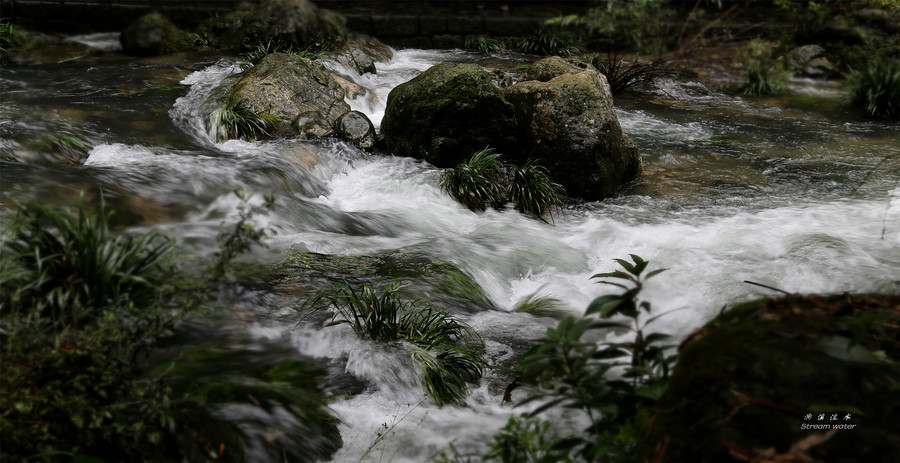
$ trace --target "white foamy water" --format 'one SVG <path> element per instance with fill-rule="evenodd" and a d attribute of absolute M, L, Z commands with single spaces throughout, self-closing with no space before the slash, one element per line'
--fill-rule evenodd
<path fill-rule="evenodd" d="M 814 188 L 805 194 L 762 196 L 747 199 L 748 208 L 703 205 L 675 210 L 666 200 L 630 196 L 558 213 L 552 226 L 509 211 L 470 212 L 439 189 L 440 170 L 417 160 L 362 153 L 340 142 L 321 147 L 326 168 L 315 175 L 325 183 L 321 194 L 304 199 L 331 217 L 356 220 L 370 233 L 341 233 L 319 221 L 283 214 L 272 220 L 290 220 L 270 243 L 275 251 L 300 250 L 342 255 L 414 250 L 438 261 L 451 262 L 476 281 L 497 309 L 458 316 L 482 336 L 491 362 L 501 362 L 518 349 L 514 345 L 540 336 L 555 320 L 511 312 L 519 301 L 534 293 L 558 299 L 567 312 L 580 315 L 592 299 L 616 289 L 594 283 L 590 276 L 615 269 L 612 259 L 634 253 L 652 262 L 650 267 L 670 269 L 647 283 L 642 297 L 653 303 L 654 313 L 673 312 L 654 323 L 652 329 L 683 337 L 730 305 L 773 293 L 743 281 L 749 280 L 792 292 L 899 291 L 900 266 L 900 190 L 882 183 L 881 194 L 863 198 L 821 197 Z M 333 461 L 374 461 L 419 462 L 446 448 L 451 441 L 465 454 L 476 455 L 483 452 L 490 437 L 517 410 L 501 405 L 502 381 L 491 372 L 471 391 L 466 408 L 437 408 L 423 398 L 416 370 L 404 348 L 359 341 L 347 327 L 325 328 L 281 326 L 302 353 L 343 363 L 345 371 L 368 384 L 364 393 L 334 401 L 332 408 L 342 421 L 343 446 Z M 367 89 L 365 95 L 348 102 L 380 126 L 389 90 L 436 63 L 457 58 L 442 51 L 399 50 L 391 62 L 377 64 L 378 74 L 361 76 L 332 62 L 329 66 Z M 644 110 L 618 110 L 624 131 L 641 139 L 663 140 L 665 146 L 707 141 L 723 128 L 697 117 L 689 122 L 667 118 Z M 658 93 L 702 107 L 744 108 L 769 120 L 781 117 L 780 113 L 695 86 L 664 82 Z M 181 118 L 201 137 L 194 108 L 202 106 L 212 84 L 233 72 L 233 68 L 220 65 L 184 79 L 194 87 L 175 108 L 193 116 Z M 241 145 L 230 150 L 218 143 L 217 149 L 257 156 Z M 654 154 L 675 163 L 677 154 L 662 152 Z"/>
<path fill-rule="evenodd" d="M 482 288 L 494 309 L 454 314 L 482 337 L 491 364 L 510 362 L 530 340 L 539 337 L 557 321 L 513 311 L 520 300 L 534 293 L 558 299 L 566 312 L 579 316 L 593 298 L 617 290 L 590 280 L 593 274 L 615 270 L 613 259 L 636 254 L 650 261 L 650 268 L 669 268 L 646 284 L 642 297 L 653 304 L 654 313 L 672 312 L 652 325 L 652 329 L 675 335 L 676 341 L 729 306 L 773 292 L 743 282 L 749 280 L 791 292 L 900 291 L 900 189 L 896 182 L 898 144 L 884 124 L 821 117 L 812 122 L 798 113 L 763 107 L 695 85 L 664 82 L 653 97 L 677 98 L 685 108 L 647 105 L 617 109 L 621 125 L 638 142 L 647 169 L 662 188 L 652 196 L 628 194 L 607 201 L 578 204 L 554 216 L 554 225 L 534 220 L 510 210 L 475 213 L 461 206 L 439 189 L 441 170 L 420 161 L 360 151 L 341 141 L 214 142 L 208 131 L 209 115 L 218 103 L 217 87 L 241 69 L 233 62 L 221 61 L 181 80 L 191 88 L 174 102 L 168 117 L 187 140 L 169 144 L 108 137 L 94 147 L 78 174 L 164 204 L 179 213 L 159 228 L 180 239 L 190 252 L 213 253 L 222 224 L 235 222 L 242 204 L 231 191 L 246 186 L 259 206 L 262 194 L 274 194 L 277 207 L 271 214 L 254 216 L 250 224 L 278 231 L 247 259 L 268 263 L 282 261 L 291 249 L 338 255 L 405 253 L 454 264 Z M 471 390 L 465 407 L 438 408 L 423 398 L 416 369 L 404 348 L 360 341 L 344 325 L 325 328 L 297 322 L 291 309 L 302 303 L 294 294 L 279 294 L 277 299 L 246 302 L 244 321 L 233 327 L 261 340 L 285 339 L 300 352 L 336 366 L 365 383 L 361 394 L 335 398 L 330 406 L 342 422 L 343 447 L 333 461 L 422 462 L 453 442 L 465 454 L 478 455 L 511 414 L 523 411 L 500 403 L 506 379 L 491 371 Z M 436 63 L 464 59 L 465 53 L 401 49 L 389 63 L 377 63 L 378 75 L 361 75 L 329 65 L 368 90 L 365 95 L 348 103 L 380 126 L 389 90 Z M 720 181 L 721 157 L 752 173 L 755 184 Z M 746 142 L 710 146 L 712 136 L 754 130 Z M 670 167 L 687 164 L 708 177 L 690 185 L 691 175 L 669 177 Z M 666 192 L 688 183 L 692 201 L 678 202 Z M 578 424 L 559 420 L 565 429 L 578 429 Z M 803 127 L 816 138 L 810 141 L 796 127 Z M 860 181 L 858 189 L 840 184 L 848 181 Z"/>

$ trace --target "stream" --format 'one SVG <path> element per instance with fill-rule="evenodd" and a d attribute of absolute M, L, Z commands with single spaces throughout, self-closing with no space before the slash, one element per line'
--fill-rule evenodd
<path fill-rule="evenodd" d="M 616 97 L 617 114 L 625 132 L 633 138 L 643 158 L 644 175 L 613 199 L 569 205 L 550 225 L 509 210 L 474 213 L 452 200 L 439 186 L 441 170 L 417 160 L 362 152 L 344 141 L 213 141 L 207 123 L 221 82 L 242 69 L 237 59 L 194 52 L 137 60 L 112 53 L 50 65 L 5 67 L 0 75 L 3 96 L 0 102 L 0 218 L 14 215 L 14 200 L 73 205 L 102 193 L 121 226 L 136 231 L 155 229 L 179 240 L 183 252 L 212 259 L 222 224 L 236 221 L 241 203 L 232 191 L 246 187 L 258 205 L 263 195 L 274 194 L 276 206 L 270 214 L 253 216 L 254 224 L 277 232 L 240 261 L 253 265 L 279 265 L 295 250 L 335 256 L 386 255 L 413 269 L 443 261 L 453 265 L 480 286 L 493 308 L 465 305 L 439 292 L 426 271 L 405 281 L 404 296 L 440 303 L 482 337 L 490 363 L 510 362 L 558 320 L 512 311 L 520 301 L 532 294 L 557 298 L 566 313 L 580 315 L 591 300 L 616 288 L 596 284 L 590 276 L 615 269 L 613 259 L 635 254 L 668 271 L 650 281 L 642 294 L 662 316 L 651 329 L 682 339 L 729 305 L 778 293 L 744 282 L 752 281 L 793 293 L 900 292 L 900 132 L 896 122 L 870 121 L 843 105 L 844 91 L 837 83 L 794 80 L 790 97 L 749 100 L 696 82 L 660 81 L 649 89 Z M 324 328 L 295 311 L 323 281 L 286 280 L 236 290 L 219 322 L 227 332 L 261 347 L 280 341 L 330 369 L 322 388 L 336 392 L 330 407 L 340 421 L 344 444 L 332 461 L 422 462 L 445 449 L 451 441 L 462 454 L 478 455 L 511 415 L 523 411 L 501 402 L 506 377 L 491 371 L 470 391 L 467 406 L 438 408 L 423 398 L 416 370 L 406 354 L 357 339 L 347 327 Z M 514 55 L 483 56 L 461 50 L 397 50 L 391 62 L 377 64 L 378 74 L 361 76 L 332 62 L 327 65 L 368 90 L 349 104 L 380 126 L 389 90 L 441 61 L 522 63 L 525 57 Z M 49 133 L 71 134 L 87 142 L 88 157 L 79 163 L 57 163 L 62 148 L 46 140 Z M 345 394 L 340 383 L 347 373 L 365 384 L 361 391 Z M 111 49 L 115 35 L 92 35 L 81 42 Z"/>

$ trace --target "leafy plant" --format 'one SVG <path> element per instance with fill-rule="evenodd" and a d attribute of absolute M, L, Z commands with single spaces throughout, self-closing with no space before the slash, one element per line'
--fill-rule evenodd
<path fill-rule="evenodd" d="M 0 431 L 6 457 L 44 460 L 103 458 L 116 461 L 161 460 L 173 450 L 177 396 L 157 377 L 142 377 L 136 356 L 170 331 L 179 315 L 172 305 L 171 268 L 168 264 L 173 242 L 153 232 L 141 236 L 110 233 L 107 220 L 109 214 L 101 201 L 99 212 L 89 214 L 80 206 L 77 215 L 41 204 L 20 205 L 14 221 L 5 223 L 0 265 L 0 338 L 3 360 Z"/>
<path fill-rule="evenodd" d="M 552 181 L 546 169 L 539 165 L 531 158 L 523 165 L 517 168 L 513 172 L 512 178 L 507 187 L 507 197 L 514 205 L 517 210 L 541 219 L 548 214 L 553 221 L 552 210 L 561 208 L 562 202 L 560 195 L 563 190 L 562 186 Z"/>
<path fill-rule="evenodd" d="M 544 297 L 540 296 L 536 293 L 532 293 L 524 298 L 515 306 L 514 311 L 518 312 L 527 313 L 538 316 L 545 316 L 550 317 L 560 315 L 563 311 L 563 305 L 558 299 L 550 297 Z"/>
<path fill-rule="evenodd" d="M 515 43 L 515 48 L 522 53 L 526 53 L 550 56 L 560 56 L 564 57 L 574 55 L 580 51 L 573 33 L 569 30 L 565 28 L 552 25 L 544 25 L 530 35 L 519 38 Z"/>
<path fill-rule="evenodd" d="M 863 108 L 873 117 L 890 118 L 900 118 L 900 60 L 892 60 L 884 58 L 876 58 L 869 61 L 864 69 L 853 71 L 847 78 L 848 84 L 851 88 L 852 99 L 854 103 Z"/>
<path fill-rule="evenodd" d="M 212 278 L 221 278 L 225 273 L 227 265 L 238 255 L 247 251 L 255 245 L 265 245 L 260 241 L 272 231 L 267 228 L 258 228 L 249 222 L 255 215 L 267 213 L 274 208 L 275 200 L 273 195 L 263 196 L 263 204 L 254 206 L 250 202 L 253 195 L 249 193 L 245 187 L 233 192 L 241 202 L 238 208 L 238 221 L 219 233 L 220 250 L 216 253 L 217 259 L 212 266 Z"/>
<path fill-rule="evenodd" d="M 750 42 L 748 51 L 741 56 L 747 70 L 748 82 L 744 88 L 744 94 L 753 97 L 778 94 L 785 90 L 790 74 L 783 58 L 776 59 L 772 57 L 773 53 L 771 47 L 761 40 L 755 40 Z"/>
<path fill-rule="evenodd" d="M 474 211 L 484 211 L 488 207 L 499 209 L 509 202 L 513 204 L 517 210 L 543 220 L 544 215 L 550 215 L 552 221 L 552 211 L 561 207 L 562 203 L 561 196 L 563 188 L 551 180 L 548 172 L 533 160 L 527 161 L 524 165 L 516 167 L 501 160 L 500 155 L 495 153 L 490 148 L 474 153 L 469 160 L 442 174 L 441 187 L 459 202 Z"/>
<path fill-rule="evenodd" d="M 482 457 L 485 461 L 498 460 L 505 462 L 562 462 L 571 461 L 566 440 L 551 436 L 550 421 L 512 416 L 507 423 L 493 438 L 489 445 L 490 450 Z"/>
<path fill-rule="evenodd" d="M 538 391 L 524 400 L 521 404 L 539 401 L 541 405 L 524 416 L 531 418 L 549 409 L 560 407 L 582 410 L 592 424 L 580 434 L 557 444 L 556 448 L 573 449 L 582 460 L 625 461 L 649 425 L 649 410 L 665 389 L 670 368 L 676 357 L 664 353 L 673 346 L 661 345 L 669 336 L 659 333 L 645 334 L 646 327 L 661 316 L 657 314 L 641 324 L 640 315 L 651 312 L 651 304 L 638 298 L 646 280 L 664 271 L 660 269 L 643 274 L 649 263 L 635 255 L 631 255 L 631 262 L 616 258 L 622 270 L 594 275 L 605 283 L 624 289 L 623 293 L 598 297 L 587 308 L 586 315 L 599 315 L 601 319 L 567 317 L 559 322 L 556 328 L 549 328 L 534 348 L 527 353 L 518 367 L 519 381 L 539 387 Z M 610 328 L 630 330 L 635 336 L 632 341 L 597 344 L 583 338 L 589 331 Z M 608 319 L 618 316 L 628 317 L 630 323 Z"/>
<path fill-rule="evenodd" d="M 112 306 L 126 307 L 132 304 L 147 304 L 155 298 L 158 284 L 167 277 L 166 263 L 173 246 L 171 241 L 153 231 L 141 236 L 126 234 L 113 235 L 109 230 L 105 205 L 101 201 L 99 213 L 89 214 L 80 206 L 77 215 L 45 205 L 37 204 L 20 207 L 14 222 L 7 227 L 7 236 L 3 243 L 3 257 L 8 267 L 4 269 L 2 299 L 5 309 L 4 315 L 12 323 L 11 332 L 49 324 L 59 331 L 70 325 L 76 332 L 79 326 L 97 319 L 105 308 Z"/>
<path fill-rule="evenodd" d="M 481 36 L 476 37 L 471 37 L 466 39 L 465 44 L 466 49 L 486 54 L 491 53 L 496 53 L 502 51 L 502 48 L 498 40 Z"/>
<path fill-rule="evenodd" d="M 28 33 L 14 25 L 5 18 L 0 18 L 0 52 L 5 53 L 9 51 L 9 49 L 21 46 L 27 41 L 29 36 Z"/>
<path fill-rule="evenodd" d="M 213 111 L 210 117 L 210 137 L 219 142 L 229 139 L 244 139 L 252 142 L 256 139 L 269 136 L 275 125 L 279 122 L 279 118 L 273 115 L 254 111 L 245 100 L 237 98 L 228 98 L 223 106 Z"/>
<path fill-rule="evenodd" d="M 615 52 L 609 52 L 604 55 L 594 54 L 587 57 L 588 61 L 606 77 L 612 93 L 617 93 L 623 90 L 642 84 L 648 84 L 659 78 L 670 77 L 683 74 L 683 73 L 661 63 L 644 61 L 639 59 L 627 62 Z"/>
<path fill-rule="evenodd" d="M 467 162 L 457 165 L 454 169 L 444 172 L 441 177 L 441 187 L 456 200 L 471 210 L 476 211 L 484 211 L 488 207 L 501 208 L 506 200 L 503 187 L 505 172 L 512 167 L 501 160 L 500 155 L 494 152 L 489 147 L 473 154 Z"/>
<path fill-rule="evenodd" d="M 287 44 L 283 42 L 273 42 L 271 40 L 265 43 L 260 42 L 253 50 L 241 55 L 249 62 L 242 67 L 247 68 L 259 63 L 264 57 L 274 53 L 284 53 L 293 55 L 297 57 L 312 60 L 318 60 L 326 58 L 323 53 L 312 48 L 295 49 L 293 44 Z"/>
<path fill-rule="evenodd" d="M 472 332 L 442 310 L 421 302 L 400 300 L 398 293 L 401 284 L 395 283 L 380 288 L 367 284 L 358 289 L 343 281 L 332 288 L 321 291 L 303 306 L 319 310 L 330 307 L 333 311 L 332 321 L 326 326 L 347 324 L 359 338 L 386 343 L 406 342 L 416 347 L 409 353 L 419 366 L 422 374 L 421 378 L 427 394 L 440 406 L 460 403 L 465 399 L 466 391 L 465 383 L 475 381 L 481 378 L 486 363 L 481 352 L 471 345 Z"/>
<path fill-rule="evenodd" d="M 664 51 L 666 44 L 662 41 L 668 37 L 673 37 L 670 19 L 673 14 L 673 10 L 667 8 L 667 0 L 631 0 L 627 1 L 609 0 L 604 0 L 577 20 L 585 25 L 590 33 L 612 41 L 619 47 L 627 46 L 640 53 L 656 53 Z"/>

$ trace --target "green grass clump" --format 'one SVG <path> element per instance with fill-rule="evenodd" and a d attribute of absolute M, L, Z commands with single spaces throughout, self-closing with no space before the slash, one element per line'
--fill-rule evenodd
<path fill-rule="evenodd" d="M 515 43 L 515 47 L 519 52 L 548 56 L 559 56 L 563 57 L 570 56 L 577 54 L 580 50 L 571 31 L 562 28 L 551 26 L 543 26 L 530 35 L 519 38 Z"/>
<path fill-rule="evenodd" d="M 784 92 L 791 74 L 787 69 L 784 59 L 776 59 L 771 56 L 773 52 L 768 45 L 761 41 L 755 40 L 750 43 L 748 51 L 742 56 L 747 72 L 748 81 L 743 90 L 745 96 L 755 97 L 780 94 Z"/>
<path fill-rule="evenodd" d="M 874 59 L 863 69 L 853 71 L 848 77 L 847 82 L 851 89 L 852 99 L 854 103 L 861 107 L 873 117 L 888 118 L 900 118 L 900 60 L 891 60 L 883 58 Z"/>
<path fill-rule="evenodd" d="M 410 353 L 421 369 L 423 386 L 438 406 L 463 403 L 466 393 L 465 383 L 480 379 L 486 363 L 481 352 L 470 345 L 473 333 L 442 310 L 418 301 L 401 300 L 397 293 L 400 288 L 399 282 L 380 288 L 364 283 L 361 288 L 356 288 L 345 282 L 318 293 L 308 304 L 316 310 L 328 308 L 334 311 L 332 320 L 327 326 L 347 324 L 359 338 L 384 343 L 407 342 L 415 347 Z"/>
<path fill-rule="evenodd" d="M 471 37 L 466 39 L 465 44 L 466 49 L 487 54 L 490 53 L 494 53 L 502 51 L 502 48 L 498 40 L 480 36 L 478 37 Z"/>
<path fill-rule="evenodd" d="M 549 174 L 545 168 L 537 164 L 533 160 L 529 160 L 524 165 L 517 168 L 513 171 L 512 178 L 507 187 L 507 196 L 518 211 L 541 219 L 548 214 L 552 221 L 552 212 L 554 208 L 559 209 L 562 205 L 560 194 L 562 186 L 552 181 Z"/>
<path fill-rule="evenodd" d="M 241 55 L 246 59 L 248 63 L 242 67 L 246 68 L 258 64 L 264 57 L 274 53 L 284 53 L 293 55 L 297 57 L 312 60 L 317 60 L 324 59 L 325 55 L 320 51 L 315 50 L 311 48 L 297 49 L 291 44 L 286 44 L 282 42 L 275 42 L 269 41 L 265 43 L 259 43 L 256 48 Z"/>
<path fill-rule="evenodd" d="M 0 263 L 0 347 L 3 359 L 0 432 L 3 436 L 4 455 L 11 458 L 80 460 L 95 457 L 110 461 L 163 460 L 172 453 L 175 426 L 174 395 L 159 378 L 143 378 L 136 357 L 172 329 L 178 314 L 171 304 L 172 296 L 170 260 L 173 242 L 153 232 L 142 235 L 111 234 L 107 220 L 109 215 L 102 205 L 97 213 L 89 214 L 81 207 L 75 216 L 66 210 L 36 204 L 20 205 L 15 219 L 5 224 Z"/>
<path fill-rule="evenodd" d="M 251 109 L 246 101 L 242 99 L 231 98 L 226 101 L 224 105 L 211 113 L 210 118 L 210 131 L 218 143 L 230 139 L 242 139 L 253 142 L 258 138 L 269 137 L 275 125 L 280 120 L 275 116 L 264 113 L 259 113 Z"/>
<path fill-rule="evenodd" d="M 489 207 L 500 209 L 507 203 L 512 203 L 518 211 L 543 220 L 545 215 L 549 215 L 552 221 L 552 211 L 561 207 L 563 190 L 562 186 L 552 181 L 546 169 L 531 160 L 517 167 L 505 162 L 489 148 L 475 153 L 467 162 L 459 164 L 453 169 L 443 172 L 441 179 L 441 187 L 456 200 L 471 210 L 480 212 Z"/>
<path fill-rule="evenodd" d="M 476 152 L 467 162 L 458 165 L 453 169 L 442 174 L 441 181 L 442 188 L 461 204 L 474 211 L 484 211 L 488 207 L 501 208 L 506 201 L 503 185 L 506 172 L 511 166 L 500 159 L 500 155 L 495 153 L 490 148 Z"/>

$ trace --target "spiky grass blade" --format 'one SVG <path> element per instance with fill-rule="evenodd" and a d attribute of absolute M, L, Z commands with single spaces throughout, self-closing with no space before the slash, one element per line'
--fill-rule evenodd
<path fill-rule="evenodd" d="M 399 283 L 390 284 L 380 289 L 373 285 L 365 284 L 358 290 L 344 281 L 329 290 L 321 291 L 307 305 L 316 310 L 329 307 L 334 311 L 332 322 L 327 325 L 348 324 L 359 338 L 381 342 L 406 342 L 416 347 L 411 354 L 418 364 L 426 392 L 439 407 L 449 403 L 460 403 L 466 395 L 466 383 L 480 379 L 486 364 L 480 351 L 473 344 L 474 333 L 442 310 L 417 301 L 401 301 L 398 295 Z"/>
<path fill-rule="evenodd" d="M 561 301 L 555 298 L 543 296 L 539 296 L 538 293 L 532 293 L 521 300 L 515 307 L 516 312 L 528 313 L 536 316 L 551 317 L 561 316 L 564 312 L 564 307 Z"/>
<path fill-rule="evenodd" d="M 544 216 L 548 214 L 553 222 L 552 210 L 562 208 L 561 196 L 563 192 L 563 187 L 552 181 L 546 169 L 539 165 L 534 160 L 530 160 L 514 171 L 513 177 L 507 189 L 507 195 L 510 200 L 520 212 L 528 214 L 545 221 Z"/>
<path fill-rule="evenodd" d="M 476 211 L 484 211 L 488 207 L 500 208 L 505 201 L 502 183 L 503 174 L 510 166 L 501 160 L 499 154 L 494 153 L 490 148 L 475 153 L 467 162 L 459 164 L 452 170 L 444 172 L 441 178 L 441 187 L 456 200 L 471 210 Z"/>
<path fill-rule="evenodd" d="M 883 58 L 879 58 L 871 60 L 864 69 L 853 71 L 848 77 L 847 81 L 851 89 L 853 103 L 865 109 L 872 117 L 889 118 L 900 118 L 900 60 L 891 60 Z"/>
<path fill-rule="evenodd" d="M 251 109 L 244 99 L 228 99 L 223 106 L 211 112 L 209 125 L 210 137 L 220 142 L 230 139 L 243 139 L 252 142 L 259 138 L 268 138 L 280 119 L 272 115 L 258 112 Z"/>

